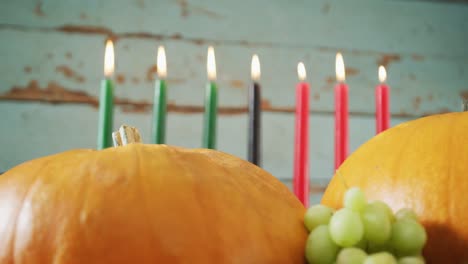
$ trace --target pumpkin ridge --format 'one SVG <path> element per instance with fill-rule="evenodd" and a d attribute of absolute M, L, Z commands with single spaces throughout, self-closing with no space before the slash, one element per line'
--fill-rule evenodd
<path fill-rule="evenodd" d="M 257 166 L 250 163 L 242 163 L 238 161 L 246 161 L 237 157 L 235 158 L 224 152 L 218 150 L 196 149 L 195 150 L 197 153 L 202 155 L 208 159 L 216 161 L 223 164 L 229 165 L 229 167 L 233 167 L 232 164 L 227 164 L 227 159 L 232 163 L 234 162 L 238 165 L 244 170 L 248 167 L 251 171 L 249 175 L 250 179 L 249 178 L 249 182 L 254 182 L 253 179 L 257 180 L 255 183 L 258 189 L 268 189 L 269 192 L 276 192 L 281 195 L 285 195 L 285 198 L 292 205 L 291 198 L 297 200 L 295 196 L 290 196 L 285 194 L 291 193 L 286 186 L 268 172 L 263 170 Z M 227 168 L 218 164 L 222 170 L 227 171 Z M 265 172 L 270 176 L 275 178 L 267 179 L 266 175 L 265 177 Z M 246 177 L 246 175 L 237 175 L 237 177 Z M 182 150 L 184 152 L 188 150 Z M 259 173 L 261 171 L 264 173 Z M 216 155 L 213 154 L 216 152 Z"/>
<path fill-rule="evenodd" d="M 16 258 L 16 240 L 19 218 L 24 209 L 25 203 L 27 198 L 31 195 L 34 188 L 36 186 L 39 184 L 38 179 L 41 174 L 40 172 L 44 171 L 45 169 L 51 165 L 51 157 L 56 156 L 54 155 L 45 158 L 45 160 L 40 169 L 38 169 L 37 173 L 33 176 L 29 186 L 27 187 L 23 196 L 20 203 L 21 205 L 18 209 L 17 213 L 16 214 L 13 218 L 15 219 L 14 224 L 11 241 L 9 244 L 10 244 L 10 256 L 13 264 L 17 263 Z"/>
<path fill-rule="evenodd" d="M 405 126 L 401 127 L 399 132 L 403 134 L 402 128 L 409 130 L 408 134 L 409 134 L 401 145 L 400 149 L 397 154 L 393 156 L 393 162 L 390 162 L 390 168 L 396 168 L 398 172 L 388 176 L 391 180 L 391 186 L 390 188 L 391 192 L 396 192 L 398 184 L 397 183 L 397 177 L 394 175 L 405 175 L 405 171 L 407 170 L 406 166 L 401 166 L 401 161 L 403 156 L 407 155 L 407 148 L 404 146 L 408 146 L 412 144 L 414 139 L 419 136 L 419 130 L 417 126 L 413 125 L 409 126 Z M 391 202 L 387 200 L 386 203 L 390 205 L 391 209 L 395 212 L 402 208 L 395 208 L 398 206 L 395 204 L 388 203 Z M 408 207 L 406 200 L 402 202 L 406 203 L 404 207 Z M 411 203 L 411 207 L 415 206 Z M 401 207 L 401 203 L 399 206 Z"/>
<path fill-rule="evenodd" d="M 202 215 L 205 213 L 204 211 L 207 206 L 206 202 L 197 195 L 201 190 L 200 186 L 203 181 L 205 176 L 198 176 L 192 172 L 192 163 L 186 162 L 185 156 L 194 156 L 198 159 L 201 159 L 203 164 L 207 161 L 209 157 L 198 152 L 193 153 L 185 150 L 175 149 L 171 149 L 169 150 L 174 153 L 171 156 L 174 162 L 180 165 L 180 167 L 187 176 L 194 180 L 193 186 L 194 192 L 193 199 L 202 209 L 197 211 Z M 218 230 L 212 231 L 205 221 L 199 228 L 204 229 L 206 233 L 211 233 L 212 235 L 216 235 L 216 239 L 217 243 L 222 243 L 223 241 L 222 237 L 220 237 Z M 222 261 L 223 257 L 224 256 L 220 256 L 219 252 L 216 250 L 213 251 L 211 247 L 207 249 L 212 255 L 213 261 L 218 262 Z M 231 175 L 230 171 L 216 163 L 212 165 L 217 167 L 217 169 L 221 169 L 225 174 Z"/>
<path fill-rule="evenodd" d="M 81 171 L 80 169 L 81 175 L 80 180 L 83 181 L 81 185 L 82 185 L 82 189 L 76 192 L 80 193 L 82 190 L 84 194 L 83 199 L 79 199 L 80 197 L 81 196 L 77 195 L 76 194 L 77 200 L 81 200 L 81 205 L 79 210 L 77 210 L 78 214 L 77 216 L 79 219 L 80 230 L 83 225 L 83 222 L 86 222 L 89 214 L 89 212 L 87 209 L 91 192 L 91 183 L 92 183 L 94 179 L 92 173 L 91 173 L 82 167 L 81 166 Z M 92 164 L 93 162 L 93 167 L 96 162 L 96 158 L 94 158 Z M 94 157 L 96 157 L 98 153 L 98 152 L 93 153 Z M 85 173 L 85 176 L 82 176 L 83 173 Z M 86 167 L 90 165 L 86 164 Z M 61 262 L 56 262 L 59 263 Z"/>
<path fill-rule="evenodd" d="M 450 159 L 450 154 L 450 149 L 454 149 L 454 137 L 453 135 L 458 133 L 450 133 L 450 130 L 455 129 L 457 129 L 456 123 L 457 119 L 452 119 L 450 123 L 445 129 L 451 134 L 449 144 L 450 142 L 450 146 L 447 146 L 447 154 L 446 158 L 448 158 L 448 171 L 447 172 L 449 176 L 448 182 L 445 185 L 445 192 L 449 194 L 445 201 L 446 207 L 445 207 L 447 211 L 445 215 L 449 216 L 443 220 L 449 220 L 453 225 L 453 212 L 452 207 L 447 206 L 451 203 L 450 202 L 450 200 L 453 200 L 453 194 L 454 193 L 449 190 L 453 190 L 452 178 L 454 167 L 454 160 L 456 159 Z"/>
<path fill-rule="evenodd" d="M 85 166 L 81 166 L 75 167 L 75 164 L 82 164 L 85 160 L 88 154 L 88 150 L 79 150 L 75 152 L 68 151 L 67 154 L 73 162 L 72 163 L 73 167 L 66 167 L 61 174 L 55 176 L 54 181 L 55 187 L 53 191 L 60 200 L 52 200 L 57 207 L 60 206 L 56 211 L 58 213 L 55 217 L 61 215 L 53 225 L 41 223 L 41 226 L 51 229 L 56 228 L 57 232 L 52 238 L 50 255 L 47 255 L 51 263 L 70 263 L 69 256 L 76 246 L 76 238 L 83 230 L 83 220 L 86 220 L 87 215 L 82 213 L 82 207 L 87 198 L 79 199 L 85 197 L 89 194 L 89 178 L 90 173 L 87 173 L 90 162 L 85 162 Z M 64 162 L 55 162 L 53 167 L 58 167 L 65 166 Z M 66 179 L 74 179 L 78 181 L 73 185 Z M 91 156 L 96 156 L 98 152 L 92 150 Z M 80 206 L 67 206 L 63 207 L 63 204 L 71 205 L 76 204 Z M 83 190 L 86 190 L 86 196 L 81 196 Z M 91 163 L 95 164 L 95 158 Z M 88 182 L 83 180 L 88 179 Z"/>
<path fill-rule="evenodd" d="M 460 188 L 454 178 L 456 174 L 460 173 L 458 168 L 455 162 L 460 156 L 456 156 L 453 158 L 449 158 L 449 176 L 448 182 L 446 185 L 446 193 L 450 194 L 446 198 L 445 202 L 448 212 L 447 216 L 445 220 L 450 222 L 451 226 L 461 225 L 467 225 L 467 223 L 460 223 L 455 221 L 458 209 L 456 208 L 455 203 L 451 203 L 451 201 L 455 201 L 459 198 L 454 197 L 459 194 L 449 190 L 457 190 Z M 464 131 L 465 132 L 468 126 L 463 127 L 457 119 L 453 119 L 450 125 L 445 128 L 451 136 L 450 141 L 451 146 L 450 149 L 454 149 L 454 145 L 458 146 L 459 139 L 454 135 L 465 135 Z M 464 257 L 468 259 L 468 253 L 466 250 Z M 463 235 L 468 235 L 468 231 L 465 230 Z M 467 193 L 463 193 L 465 200 Z M 468 244 L 465 240 L 465 246 L 468 246 Z M 462 131 L 460 132 L 456 132 L 457 129 Z M 468 207 L 461 210 L 468 210 Z M 458 245 L 459 248 L 464 245 Z M 467 124 L 466 120 L 464 124 Z M 456 155 L 460 155 L 458 152 Z M 447 157 L 451 157 L 448 154 Z M 462 182 L 458 184 L 464 184 Z M 452 232 L 454 230 L 449 230 Z"/>
<path fill-rule="evenodd" d="M 143 218 L 145 218 L 146 226 L 148 227 L 148 231 L 147 235 L 150 242 L 150 248 L 154 247 L 155 242 L 153 221 L 152 220 L 152 214 L 150 214 L 150 210 L 148 204 L 149 199 L 148 193 L 144 179 L 144 173 L 142 160 L 141 155 L 142 148 L 134 147 L 135 156 L 138 166 L 137 168 L 139 177 L 137 179 L 139 183 L 138 185 L 140 190 L 140 196 L 143 198 L 139 200 L 142 205 Z M 134 144 L 139 144 L 138 142 Z M 145 150 L 147 149 L 142 149 Z"/>

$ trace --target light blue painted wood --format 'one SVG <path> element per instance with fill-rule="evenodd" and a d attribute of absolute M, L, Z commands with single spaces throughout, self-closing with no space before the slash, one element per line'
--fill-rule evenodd
<path fill-rule="evenodd" d="M 56 32 L 19 32 L 15 30 L 0 30 L 2 45 L 0 56 L 3 72 L 0 92 L 6 92 L 14 86 L 24 86 L 32 80 L 38 80 L 42 88 L 50 82 L 55 82 L 71 90 L 82 91 L 94 96 L 98 96 L 98 89 L 103 70 L 104 36 L 68 35 Z M 251 53 L 259 53 L 262 69 L 263 97 L 276 107 L 295 107 L 294 87 L 297 82 L 296 64 L 300 60 L 304 61 L 308 71 L 308 79 L 312 86 L 312 98 L 311 109 L 318 111 L 333 111 L 334 61 L 335 52 L 285 48 L 250 48 L 241 46 L 215 45 L 220 89 L 220 105 L 225 106 L 244 106 L 246 102 Z M 182 105 L 202 105 L 204 88 L 206 81 L 206 47 L 174 40 L 159 42 L 148 40 L 123 39 L 116 43 L 117 75 L 123 75 L 126 80 L 116 85 L 116 96 L 133 100 L 151 100 L 153 91 L 153 81 L 148 81 L 147 72 L 155 63 L 157 44 L 166 44 L 168 61 L 169 87 L 169 100 Z M 388 68 L 389 76 L 388 82 L 392 89 L 391 111 L 396 114 L 412 114 L 416 116 L 439 111 L 459 111 L 461 102 L 460 94 L 467 90 L 468 76 L 467 62 L 464 58 L 452 59 L 443 58 L 435 59 L 425 58 L 422 62 L 409 56 L 403 57 L 397 62 L 390 63 Z M 374 88 L 377 83 L 377 61 L 380 56 L 356 54 L 345 54 L 345 62 L 349 70 L 347 82 L 350 86 L 350 109 L 355 112 L 374 113 Z M 66 78 L 63 73 L 57 72 L 57 67 L 65 66 L 76 72 L 75 78 Z M 31 67 L 31 73 L 25 73 L 25 67 Z M 77 82 L 78 76 L 84 77 L 84 82 Z M 67 58 L 67 54 L 71 54 L 72 58 Z"/>
<path fill-rule="evenodd" d="M 459 110 L 461 99 L 468 89 L 468 53 L 465 46 L 468 41 L 468 6 L 414 1 L 365 0 L 349 1 L 328 0 L 310 1 L 202 1 L 139 0 L 131 1 L 60 1 L 56 0 L 26 1 L 3 1 L 0 6 L 0 96 L 15 87 L 21 89 L 36 80 L 42 89 L 53 83 L 56 87 L 97 96 L 102 73 L 105 31 L 112 31 L 120 37 L 116 44 L 117 72 L 116 96 L 135 101 L 150 101 L 153 94 L 153 81 L 148 79 L 148 73 L 155 63 L 157 45 L 165 44 L 167 53 L 169 78 L 169 101 L 179 105 L 202 105 L 206 75 L 205 68 L 206 48 L 210 43 L 216 47 L 221 106 L 245 107 L 251 54 L 258 53 L 262 67 L 263 97 L 275 108 L 294 108 L 294 86 L 297 81 L 296 66 L 299 60 L 305 61 L 312 90 L 310 123 L 311 178 L 314 183 L 326 184 L 333 172 L 333 114 L 334 56 L 337 51 L 343 51 L 348 72 L 347 82 L 350 86 L 350 109 L 353 113 L 350 124 L 351 150 L 355 149 L 374 135 L 374 87 L 377 83 L 377 65 L 382 62 L 387 63 L 392 94 L 392 114 L 408 117 L 392 119 L 394 125 L 427 113 Z M 0 100 L 0 172 L 26 160 L 74 148 L 94 148 L 96 139 L 97 127 L 97 110 L 89 105 L 64 104 L 54 105 L 41 103 Z M 294 115 L 290 113 L 269 113 L 263 113 L 264 168 L 290 184 L 292 171 Z M 202 114 L 170 113 L 168 121 L 168 143 L 188 147 L 200 147 Z M 219 149 L 245 158 L 247 115 L 222 115 L 219 121 Z M 117 107 L 115 124 L 128 123 L 139 127 L 148 143 L 151 113 L 129 112 Z"/>
<path fill-rule="evenodd" d="M 463 41 L 452 41 L 468 38 L 462 35 L 468 30 L 466 19 L 468 7 L 460 4 L 444 4 L 419 1 L 360 0 L 349 1 L 331 0 L 307 1 L 303 0 L 295 2 L 262 0 L 258 1 L 225 1 L 221 2 L 214 0 L 161 0 L 157 1 L 139 0 L 130 1 L 122 0 L 111 1 L 99 0 L 70 1 L 52 0 L 30 1 L 9 1 L 3 4 L 0 13 L 0 23 L 53 27 L 68 24 L 75 24 L 99 26 L 110 28 L 117 32 L 150 32 L 160 34 L 168 34 L 179 33 L 186 37 L 226 40 L 264 42 L 294 47 L 316 47 L 372 51 L 443 54 L 466 53 L 466 49 Z"/>

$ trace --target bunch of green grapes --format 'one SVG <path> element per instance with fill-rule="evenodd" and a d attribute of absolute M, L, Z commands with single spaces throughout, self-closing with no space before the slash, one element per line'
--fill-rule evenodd
<path fill-rule="evenodd" d="M 309 208 L 305 215 L 305 226 L 310 232 L 306 245 L 306 258 L 310 264 L 405 264 L 425 264 L 422 251 L 427 239 L 426 229 L 418 222 L 417 216 L 411 209 L 403 208 L 394 214 L 388 205 L 380 201 L 375 201 L 368 203 L 364 194 L 359 188 L 350 188 L 345 194 L 343 202 L 344 208 L 335 211 L 331 208 L 319 204 Z"/>

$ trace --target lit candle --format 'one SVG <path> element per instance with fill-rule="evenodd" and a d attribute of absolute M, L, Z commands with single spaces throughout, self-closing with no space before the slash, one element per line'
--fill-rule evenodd
<path fill-rule="evenodd" d="M 215 82 L 216 78 L 216 67 L 215 56 L 213 47 L 210 46 L 208 49 L 207 60 L 207 73 L 209 82 L 206 87 L 205 102 L 204 128 L 203 139 L 203 147 L 210 149 L 216 149 L 216 136 L 217 102 L 217 87 Z"/>
<path fill-rule="evenodd" d="M 260 139 L 261 127 L 260 113 L 261 109 L 261 88 L 259 83 L 260 75 L 260 66 L 259 59 L 257 55 L 253 55 L 251 65 L 251 72 L 252 84 L 249 88 L 249 112 L 248 135 L 248 159 L 250 162 L 259 166 L 261 161 L 261 137 Z"/>
<path fill-rule="evenodd" d="M 348 91 L 348 87 L 345 83 L 345 68 L 343 58 L 341 53 L 337 53 L 336 58 L 336 76 L 338 83 L 335 87 L 335 170 L 341 165 L 346 158 L 348 153 Z"/>
<path fill-rule="evenodd" d="M 107 40 L 105 48 L 104 65 L 104 73 L 105 79 L 103 79 L 101 83 L 101 87 L 99 103 L 99 116 L 98 139 L 98 149 L 102 149 L 107 148 L 112 146 L 113 117 L 113 85 L 111 79 L 114 72 L 114 49 L 112 40 Z"/>
<path fill-rule="evenodd" d="M 165 79 L 167 75 L 166 58 L 164 47 L 160 46 L 157 53 L 157 79 L 155 83 L 154 99 L 153 104 L 153 129 L 152 127 L 153 135 L 153 142 L 157 144 L 165 144 L 166 119 L 167 105 L 166 100 L 167 96 L 166 89 L 166 84 Z"/>
<path fill-rule="evenodd" d="M 300 62 L 297 67 L 298 75 L 300 81 L 296 87 L 296 110 L 295 121 L 294 168 L 293 185 L 294 193 L 307 209 L 309 201 L 309 136 L 308 132 L 309 124 L 309 84 L 305 82 L 306 76 L 306 72 L 304 64 Z"/>
<path fill-rule="evenodd" d="M 387 75 L 384 67 L 380 66 L 378 69 L 378 75 L 380 83 L 376 88 L 376 134 L 377 134 L 389 128 L 390 119 L 389 104 L 389 87 L 385 83 Z"/>

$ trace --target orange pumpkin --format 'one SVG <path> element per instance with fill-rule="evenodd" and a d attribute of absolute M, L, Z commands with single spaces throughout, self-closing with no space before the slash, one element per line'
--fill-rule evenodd
<path fill-rule="evenodd" d="M 390 129 L 378 135 L 363 145 L 344 162 L 330 183 L 322 199 L 323 204 L 338 208 L 342 206 L 342 198 L 345 191 L 345 183 L 349 186 L 357 186 L 363 189 L 368 199 L 385 201 L 395 210 L 405 207 L 413 208 L 428 231 L 428 241 L 423 253 L 429 263 L 468 263 L 468 113 L 451 113 L 432 116 L 405 123 Z"/>
<path fill-rule="evenodd" d="M 241 159 L 216 151 L 200 149 L 192 150 L 161 145 L 130 144 L 126 146 L 97 151 L 91 150 L 75 150 L 34 160 L 15 167 L 0 177 L 0 263 L 92 264 L 97 263 L 240 263 L 305 263 L 304 248 L 307 232 L 303 224 L 304 207 L 290 192 L 287 187 L 265 171 Z"/>

